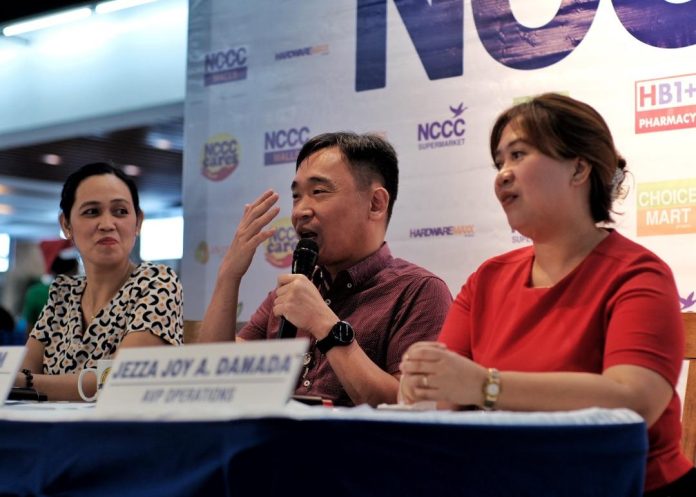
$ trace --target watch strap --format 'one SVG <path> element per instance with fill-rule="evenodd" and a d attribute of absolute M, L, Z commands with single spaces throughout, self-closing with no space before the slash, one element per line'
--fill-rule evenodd
<path fill-rule="evenodd" d="M 483 396 L 484 400 L 483 405 L 484 409 L 489 410 L 495 409 L 501 390 L 501 385 L 500 372 L 495 368 L 488 368 L 487 373 L 487 377 L 483 386 Z"/>
<path fill-rule="evenodd" d="M 316 344 L 317 349 L 323 354 L 326 354 L 330 349 L 334 347 L 337 343 L 332 331 L 331 329 L 328 335 L 322 339 L 317 341 Z"/>

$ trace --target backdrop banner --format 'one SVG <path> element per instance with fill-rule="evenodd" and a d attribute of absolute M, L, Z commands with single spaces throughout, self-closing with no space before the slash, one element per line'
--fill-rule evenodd
<path fill-rule="evenodd" d="M 625 198 L 616 204 L 616 229 L 659 254 L 674 270 L 684 310 L 695 310 L 696 268 L 693 255 L 696 236 L 696 179 L 693 148 L 696 130 L 696 0 L 620 0 L 345 0 L 296 2 L 280 0 L 191 0 L 185 121 L 184 188 L 185 242 L 182 277 L 186 287 L 185 319 L 201 319 L 212 294 L 217 270 L 246 204 L 271 187 L 280 193 L 276 235 L 259 249 L 240 292 L 239 320 L 247 320 L 273 286 L 279 273 L 288 272 L 296 237 L 290 221 L 291 203 L 290 185 L 298 150 L 308 138 L 321 132 L 343 130 L 380 133 L 394 145 L 400 158 L 400 190 L 387 237 L 394 255 L 424 266 L 443 278 L 455 295 L 469 274 L 485 259 L 531 242 L 510 229 L 493 192 L 494 170 L 487 140 L 494 120 L 501 111 L 520 100 L 547 91 L 561 92 L 592 104 L 606 119 L 630 170 Z"/>

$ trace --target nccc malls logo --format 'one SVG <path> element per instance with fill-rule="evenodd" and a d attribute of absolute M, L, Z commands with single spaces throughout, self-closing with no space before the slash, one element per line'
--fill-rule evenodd
<path fill-rule="evenodd" d="M 265 242 L 265 257 L 267 262 L 273 266 L 279 268 L 289 268 L 292 264 L 293 252 L 298 241 L 297 235 L 289 217 L 276 220 L 271 226 L 275 231 L 274 235 Z"/>
<path fill-rule="evenodd" d="M 266 132 L 264 138 L 264 165 L 268 166 L 287 163 L 294 163 L 303 144 L 307 142 L 311 134 L 310 129 L 306 126 L 284 129 Z"/>
<path fill-rule="evenodd" d="M 205 55 L 204 70 L 204 85 L 208 86 L 246 79 L 247 77 L 247 56 L 248 50 L 246 46 L 241 46 L 208 53 Z"/>
<path fill-rule="evenodd" d="M 462 102 L 455 106 L 448 106 L 452 115 L 450 118 L 418 124 L 418 146 L 419 150 L 431 149 L 444 147 L 464 145 L 465 140 L 464 136 L 466 131 L 466 122 L 462 115 L 467 109 Z"/>
<path fill-rule="evenodd" d="M 240 147 L 236 138 L 228 134 L 219 134 L 210 138 L 204 145 L 201 154 L 201 172 L 203 176 L 213 181 L 221 181 L 228 177 L 239 166 L 239 159 Z"/>

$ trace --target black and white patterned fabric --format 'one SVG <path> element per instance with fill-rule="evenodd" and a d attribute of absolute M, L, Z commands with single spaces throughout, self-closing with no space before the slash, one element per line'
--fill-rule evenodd
<path fill-rule="evenodd" d="M 136 332 L 149 332 L 173 345 L 181 345 L 183 338 L 183 298 L 181 284 L 175 272 L 167 266 L 145 262 L 137 266 L 109 304 L 104 306 L 84 330 L 81 309 L 81 299 L 86 285 L 85 276 L 74 277 L 62 275 L 56 278 L 49 290 L 49 299 L 30 335 L 44 345 L 43 370 L 44 374 L 61 374 L 78 371 L 85 367 L 96 367 L 96 360 L 112 358 L 126 334 Z"/>

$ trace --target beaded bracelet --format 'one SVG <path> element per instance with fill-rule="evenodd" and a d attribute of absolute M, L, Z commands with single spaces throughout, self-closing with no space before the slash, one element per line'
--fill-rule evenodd
<path fill-rule="evenodd" d="M 33 388 L 33 375 L 30 369 L 22 369 L 21 371 L 25 376 L 26 384 L 26 388 Z"/>

